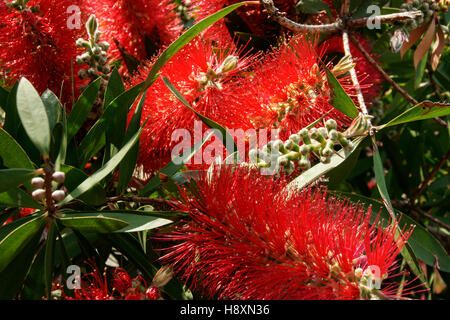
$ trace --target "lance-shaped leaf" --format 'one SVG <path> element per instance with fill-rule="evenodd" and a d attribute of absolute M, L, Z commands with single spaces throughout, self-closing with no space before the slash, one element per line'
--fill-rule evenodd
<path fill-rule="evenodd" d="M 353 119 L 359 115 L 359 112 L 353 101 L 345 91 L 342 86 L 330 70 L 325 66 L 324 66 L 328 81 L 330 90 L 330 104 L 336 109 Z"/>
<path fill-rule="evenodd" d="M 0 128 L 0 156 L 2 159 L 5 166 L 9 168 L 20 168 L 33 169 L 34 165 L 26 153 L 16 140 L 7 132 L 2 128 Z"/>
<path fill-rule="evenodd" d="M 434 17 L 433 17 L 429 25 L 427 32 L 426 32 L 424 37 L 417 47 L 414 53 L 414 65 L 416 69 L 419 64 L 419 63 L 431 47 L 435 34 L 436 25 Z"/>
<path fill-rule="evenodd" d="M 58 219 L 62 222 L 63 225 L 85 232 L 97 232 L 101 233 L 118 232 L 134 232 L 150 230 L 164 226 L 173 222 L 174 221 L 168 219 L 149 215 L 151 212 L 139 214 L 135 211 L 111 211 L 89 212 L 74 212 L 63 213 Z"/>
<path fill-rule="evenodd" d="M 28 208 L 43 209 L 42 205 L 34 200 L 28 193 L 19 188 L 13 188 L 0 194 L 0 204 L 3 205 L 21 208 Z"/>
<path fill-rule="evenodd" d="M 121 163 L 119 172 L 120 172 L 118 188 L 121 191 L 125 190 L 132 176 L 135 169 L 138 158 L 139 150 L 139 140 L 129 153 Z M 141 119 L 143 107 L 145 103 L 146 96 L 146 92 L 144 92 L 136 108 L 128 126 L 125 138 L 126 142 L 134 134 L 139 130 L 140 126 Z"/>
<path fill-rule="evenodd" d="M 51 135 L 48 114 L 47 116 L 47 111 L 41 98 L 36 90 L 30 82 L 26 78 L 22 78 L 17 89 L 17 111 L 25 131 L 34 145 L 44 157 L 49 155 Z"/>
<path fill-rule="evenodd" d="M 450 104 L 446 104 L 434 103 L 430 101 L 424 101 L 419 104 L 407 110 L 403 113 L 387 123 L 376 128 L 378 130 L 397 125 L 405 123 L 410 122 L 429 119 L 437 117 L 441 117 L 450 115 Z"/>
<path fill-rule="evenodd" d="M 91 176 L 84 181 L 63 200 L 59 205 L 63 205 L 79 197 L 83 194 L 89 190 L 95 185 L 100 182 L 107 176 L 112 173 L 128 153 L 138 140 L 142 131 L 142 127 L 124 146 L 117 154 L 113 157 L 103 166 Z"/>
<path fill-rule="evenodd" d="M 101 82 L 101 78 L 98 78 L 89 85 L 83 92 L 75 104 L 67 119 L 67 140 L 70 141 L 75 135 L 81 127 L 90 112 L 97 97 Z"/>
<path fill-rule="evenodd" d="M 35 170 L 25 169 L 4 169 L 0 171 L 0 193 L 8 191 L 11 189 L 16 189 L 19 185 L 24 184 L 28 184 L 33 177 L 37 174 Z"/>
<path fill-rule="evenodd" d="M 46 295 L 47 299 L 51 299 L 51 295 L 53 276 L 53 271 L 55 254 L 54 253 L 55 249 L 56 237 L 57 236 L 56 231 L 56 222 L 51 220 L 47 235 L 47 238 L 45 246 L 44 263 L 44 276 Z"/>
<path fill-rule="evenodd" d="M 104 102 L 104 108 L 106 109 L 113 100 L 125 91 L 125 89 L 123 81 L 119 73 L 115 67 L 114 69 L 111 73 L 105 93 Z"/>
<path fill-rule="evenodd" d="M 5 269 L 8 265 L 20 252 L 36 234 L 43 230 L 46 222 L 45 215 L 41 214 L 35 214 L 8 224 L 0 229 L 0 272 Z"/>

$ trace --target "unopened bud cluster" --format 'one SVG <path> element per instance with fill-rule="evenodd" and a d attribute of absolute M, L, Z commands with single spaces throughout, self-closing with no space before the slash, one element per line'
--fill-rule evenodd
<path fill-rule="evenodd" d="M 76 57 L 77 64 L 82 65 L 88 65 L 88 69 L 81 69 L 78 75 L 83 80 L 90 79 L 91 81 L 95 80 L 100 76 L 102 79 L 100 90 L 101 95 L 105 92 L 108 81 L 110 76 L 111 68 L 107 63 L 107 52 L 110 46 L 109 42 L 100 42 L 101 33 L 98 29 L 98 24 L 95 15 L 91 15 L 86 24 L 86 28 L 89 36 L 89 40 L 85 40 L 81 38 L 77 40 L 76 45 L 79 47 L 86 49 L 86 52 Z"/>
<path fill-rule="evenodd" d="M 448 7 L 450 4 L 450 0 L 413 0 L 402 4 L 401 7 L 402 12 L 413 11 L 422 11 L 423 15 L 422 17 L 419 17 L 414 20 L 408 20 L 406 23 L 406 29 L 413 30 L 423 23 L 429 21 L 430 18 L 436 13 L 436 14 L 448 12 Z"/>
<path fill-rule="evenodd" d="M 321 163 L 329 163 L 332 156 L 335 152 L 335 146 L 340 146 L 345 150 L 350 152 L 353 148 L 353 144 L 342 132 L 337 131 L 337 124 L 335 120 L 331 119 L 325 122 L 325 127 L 308 129 L 304 128 L 297 133 L 290 136 L 288 140 L 284 142 L 280 140 L 271 141 L 260 150 L 255 148 L 249 152 L 250 162 L 257 165 L 260 168 L 274 168 L 276 174 L 282 172 L 289 175 L 298 167 L 303 170 L 309 169 L 312 165 L 311 161 L 314 159 L 319 159 Z"/>
<path fill-rule="evenodd" d="M 45 180 L 41 177 L 36 177 L 31 180 L 31 184 L 34 190 L 32 193 L 32 196 L 35 200 L 40 201 L 44 199 L 46 194 L 45 185 Z M 57 171 L 52 174 L 52 180 L 58 184 L 64 183 L 65 179 L 65 173 Z M 62 201 L 66 195 L 64 190 L 56 190 L 52 192 L 52 199 L 57 202 Z"/>

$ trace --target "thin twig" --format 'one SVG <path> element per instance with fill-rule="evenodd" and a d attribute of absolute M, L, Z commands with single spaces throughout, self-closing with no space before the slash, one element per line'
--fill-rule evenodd
<path fill-rule="evenodd" d="M 411 204 L 413 204 L 418 197 L 420 196 L 434 176 L 438 173 L 442 166 L 446 163 L 450 156 L 450 151 L 448 151 L 444 156 L 436 165 L 433 169 L 427 176 L 417 189 L 412 195 L 410 199 Z"/>
<path fill-rule="evenodd" d="M 369 17 L 357 19 L 350 19 L 346 21 L 338 19 L 333 23 L 329 24 L 315 25 L 300 24 L 285 17 L 281 11 L 274 6 L 273 0 L 260 0 L 261 4 L 270 16 L 270 18 L 277 22 L 284 27 L 295 32 L 304 33 L 308 33 L 315 32 L 319 33 L 332 32 L 336 32 L 346 28 L 358 28 L 366 26 L 369 19 L 378 19 L 382 23 L 396 21 L 401 21 L 409 19 L 414 19 L 423 15 L 421 11 L 406 12 L 384 15 L 373 17 Z"/>
<path fill-rule="evenodd" d="M 351 76 L 352 81 L 355 88 L 361 112 L 365 115 L 368 115 L 368 113 L 364 98 L 359 82 L 356 72 L 355 68 L 351 68 L 349 71 Z M 353 65 L 353 57 L 351 53 L 349 42 L 349 35 L 347 30 L 343 30 L 342 34 L 343 44 L 345 55 L 349 57 L 349 63 Z"/>
<path fill-rule="evenodd" d="M 396 207 L 398 207 L 402 208 L 402 211 L 407 210 L 408 210 L 412 211 L 418 215 L 417 218 L 420 216 L 424 217 L 428 219 L 432 222 L 436 224 L 445 229 L 450 231 L 450 226 L 446 224 L 440 220 L 432 216 L 420 208 L 412 204 L 408 201 L 407 200 L 403 201 L 395 200 L 391 200 L 392 204 Z"/>
<path fill-rule="evenodd" d="M 410 95 L 393 80 L 376 61 L 364 48 L 354 36 L 351 33 L 349 36 L 354 45 L 359 49 L 369 63 L 384 77 L 387 82 L 393 86 L 395 90 L 396 90 L 409 102 L 414 105 L 418 105 L 420 103 Z M 447 127 L 447 123 L 438 117 L 433 118 L 433 120 L 443 127 Z"/>

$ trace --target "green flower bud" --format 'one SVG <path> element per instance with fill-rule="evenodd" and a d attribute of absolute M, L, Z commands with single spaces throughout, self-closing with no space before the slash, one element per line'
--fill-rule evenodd
<path fill-rule="evenodd" d="M 65 174 L 66 173 L 57 171 L 53 173 L 52 178 L 55 182 L 60 183 L 64 183 L 65 179 Z"/>
<path fill-rule="evenodd" d="M 318 129 L 318 133 L 324 137 L 326 138 L 328 134 L 328 132 L 326 128 L 325 127 L 321 127 L 319 128 Z"/>
<path fill-rule="evenodd" d="M 329 139 L 335 143 L 339 142 L 338 141 L 338 134 L 337 130 L 333 129 L 329 131 Z"/>
<path fill-rule="evenodd" d="M 298 152 L 294 152 L 292 151 L 288 153 L 284 156 L 288 159 L 292 161 L 296 161 L 300 160 L 300 158 L 301 154 Z"/>
<path fill-rule="evenodd" d="M 299 150 L 301 154 L 305 156 L 306 156 L 307 154 L 308 156 L 311 151 L 311 147 L 308 145 L 302 145 L 301 147 L 300 145 L 300 150 Z"/>
<path fill-rule="evenodd" d="M 288 152 L 285 148 L 283 142 L 281 140 L 277 140 L 273 142 L 272 149 L 273 150 L 279 151 L 279 152 L 284 154 Z"/>
<path fill-rule="evenodd" d="M 239 61 L 239 57 L 237 56 L 230 55 L 223 61 L 222 65 L 218 68 L 217 73 L 225 73 L 234 70 L 237 66 Z"/>
<path fill-rule="evenodd" d="M 304 128 L 298 133 L 301 138 L 302 141 L 306 144 L 311 144 L 312 142 L 310 137 L 309 134 L 308 130 L 305 128 Z"/>
<path fill-rule="evenodd" d="M 298 152 L 300 148 L 298 144 L 297 144 L 291 140 L 287 140 L 284 144 L 285 148 L 288 150 L 290 150 Z"/>
<path fill-rule="evenodd" d="M 282 156 L 277 159 L 277 163 L 279 166 L 283 166 L 284 167 L 288 166 L 289 162 L 290 162 L 288 158 L 286 156 Z"/>
<path fill-rule="evenodd" d="M 298 145 L 300 143 L 301 137 L 297 134 L 292 134 L 289 138 L 289 140 L 293 141 L 294 143 Z"/>
<path fill-rule="evenodd" d="M 330 119 L 325 122 L 325 125 L 328 131 L 330 131 L 334 129 L 337 129 L 337 123 L 334 119 Z"/>
<path fill-rule="evenodd" d="M 89 35 L 93 36 L 96 32 L 98 28 L 98 25 L 97 20 L 95 15 L 91 15 L 88 20 L 86 24 L 86 29 Z"/>

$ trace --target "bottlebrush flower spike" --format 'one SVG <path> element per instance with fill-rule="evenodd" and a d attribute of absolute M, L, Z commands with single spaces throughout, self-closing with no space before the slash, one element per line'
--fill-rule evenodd
<path fill-rule="evenodd" d="M 161 47 L 168 45 L 177 38 L 182 29 L 181 23 L 176 14 L 175 9 L 175 5 L 168 0 L 152 0 L 148 1 L 140 0 L 96 0 L 94 1 L 89 1 L 90 11 L 98 17 L 99 23 L 99 30 L 104 34 L 102 39 L 111 44 L 111 50 L 108 52 L 112 59 L 121 59 L 122 57 L 117 43 L 124 48 L 127 53 L 140 60 L 144 60 L 151 57 L 158 52 Z"/>
<path fill-rule="evenodd" d="M 376 288 L 369 288 L 373 280 L 383 282 L 395 266 L 395 258 L 411 233 L 410 229 L 404 232 L 395 240 L 396 224 L 384 228 L 377 224 L 369 225 L 370 211 L 366 212 L 363 207 L 329 197 L 321 190 L 305 190 L 292 194 L 285 190 L 285 182 L 261 176 L 242 167 L 222 166 L 199 176 L 194 197 L 185 189 L 181 189 L 181 197 L 177 209 L 189 212 L 191 220 L 171 233 L 157 237 L 176 242 L 161 259 L 165 262 L 170 262 L 178 275 L 207 297 L 216 297 L 220 299 L 348 299 L 371 298 L 378 292 L 385 294 L 392 292 L 392 287 L 383 283 L 381 291 Z"/>
<path fill-rule="evenodd" d="M 71 63 L 79 52 L 75 43 L 83 29 L 69 28 L 68 22 L 70 15 L 67 11 L 68 7 L 74 5 L 82 7 L 81 0 L 34 0 L 28 1 L 24 9 L 13 8 L 10 1 L 0 1 L 0 15 L 2 19 L 0 26 L 0 64 L 2 68 L 0 76 L 6 79 L 6 83 L 10 85 L 22 77 L 27 77 L 41 94 L 48 88 L 59 96 L 62 87 L 63 97 L 63 102 L 71 102 L 72 93 L 71 84 Z M 75 82 L 78 69 L 74 62 Z"/>
<path fill-rule="evenodd" d="M 245 112 L 248 108 L 245 95 L 237 94 L 237 83 L 257 57 L 253 56 L 241 55 L 241 50 L 230 48 L 215 50 L 210 43 L 205 43 L 202 39 L 197 38 L 182 49 L 166 64 L 161 71 L 187 100 L 198 112 L 228 128 L 239 128 L 244 130 L 253 127 Z M 196 115 L 177 100 L 164 83 L 161 76 L 148 90 L 145 104 L 143 110 L 142 119 L 150 118 L 141 134 L 139 164 L 143 166 L 145 172 L 150 174 L 160 169 L 171 160 L 171 153 L 173 148 L 180 141 L 172 141 L 172 135 L 175 130 L 180 129 L 188 130 L 194 139 L 194 121 L 200 121 Z M 143 68 L 139 75 L 135 77 L 132 83 L 137 84 L 147 77 L 149 68 Z M 191 142 L 197 143 L 203 137 Z"/>
<path fill-rule="evenodd" d="M 350 50 L 352 54 L 354 63 L 356 64 L 355 68 L 364 97 L 368 105 L 379 95 L 382 82 L 382 76 L 377 69 L 370 64 L 359 49 L 350 41 Z M 344 54 L 343 42 L 341 36 L 335 36 L 323 43 L 321 47 L 325 52 L 325 54 Z M 366 51 L 370 53 L 370 42 L 362 36 L 356 34 L 354 35 Z"/>
<path fill-rule="evenodd" d="M 243 85 L 244 90 L 248 90 L 252 92 L 249 96 L 247 103 L 248 109 L 257 111 L 250 115 L 257 128 L 280 128 L 280 139 L 285 140 L 292 134 L 297 132 L 330 111 L 329 116 L 337 121 L 339 126 L 349 123 L 349 119 L 343 114 L 334 109 L 329 103 L 330 93 L 325 74 L 319 67 L 322 53 L 315 48 L 315 43 L 311 43 L 303 37 L 295 37 L 287 41 L 283 42 L 279 48 L 270 53 L 256 66 L 254 76 L 248 80 L 247 84 Z M 352 87 L 343 83 L 344 88 L 348 93 Z"/>

